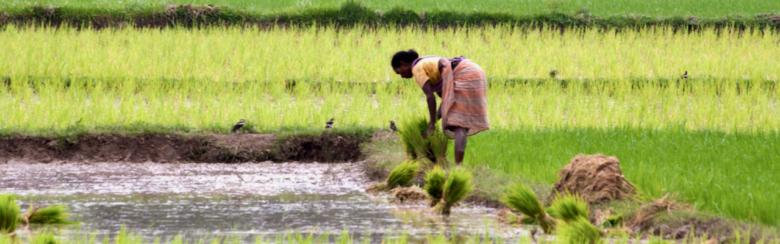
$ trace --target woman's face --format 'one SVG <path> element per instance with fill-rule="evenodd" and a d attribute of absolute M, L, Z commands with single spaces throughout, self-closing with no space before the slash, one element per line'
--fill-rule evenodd
<path fill-rule="evenodd" d="M 412 66 L 410 63 L 402 62 L 401 61 L 401 65 L 395 68 L 394 69 L 395 73 L 399 75 L 403 78 L 412 78 L 413 74 L 412 73 Z"/>

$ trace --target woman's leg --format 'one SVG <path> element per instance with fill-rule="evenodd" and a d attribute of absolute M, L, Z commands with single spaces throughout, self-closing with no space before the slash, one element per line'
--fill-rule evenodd
<path fill-rule="evenodd" d="M 454 127 L 453 130 L 455 137 L 455 159 L 456 165 L 460 166 L 462 163 L 464 157 L 467 141 L 467 135 L 468 129 L 463 127 Z"/>

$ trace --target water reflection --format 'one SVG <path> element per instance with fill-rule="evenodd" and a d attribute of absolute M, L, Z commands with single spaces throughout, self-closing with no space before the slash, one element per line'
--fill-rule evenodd
<path fill-rule="evenodd" d="M 101 234 L 117 233 L 121 225 L 147 237 L 169 237 L 179 234 L 192 238 L 220 235 L 274 235 L 293 232 L 312 233 L 340 233 L 345 230 L 356 236 L 371 236 L 378 238 L 408 234 L 415 236 L 443 233 L 473 234 L 509 237 L 520 233 L 517 229 L 498 225 L 495 221 L 495 210 L 471 206 L 463 206 L 455 209 L 452 216 L 445 218 L 429 211 L 425 204 L 400 206 L 389 204 L 386 196 L 367 195 L 363 189 L 367 183 L 359 163 L 324 164 L 314 163 L 179 164 L 135 163 L 49 164 L 11 162 L 0 169 L 0 192 L 13 192 L 25 201 L 43 204 L 63 204 L 69 207 L 74 218 L 83 224 L 72 228 L 67 233 L 74 234 L 85 232 Z"/>

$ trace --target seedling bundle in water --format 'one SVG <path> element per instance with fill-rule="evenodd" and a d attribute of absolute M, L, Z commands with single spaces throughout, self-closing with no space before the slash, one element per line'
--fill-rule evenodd
<path fill-rule="evenodd" d="M 427 173 L 425 177 L 425 184 L 423 188 L 426 192 L 430 198 L 430 206 L 433 207 L 437 205 L 441 201 L 443 194 L 444 185 L 447 179 L 446 173 L 440 166 L 435 166 L 432 170 Z"/>
<path fill-rule="evenodd" d="M 390 173 L 386 181 L 386 189 L 392 189 L 396 187 L 404 187 L 412 185 L 412 181 L 417 174 L 419 169 L 419 164 L 415 161 L 411 160 L 407 160 L 394 168 Z"/>
<path fill-rule="evenodd" d="M 536 223 L 540 225 L 545 233 L 553 233 L 555 222 L 545 211 L 541 203 L 534 192 L 529 188 L 522 184 L 518 184 L 509 188 L 509 189 L 503 200 L 505 204 L 514 210 L 519 212 L 533 219 Z"/>
<path fill-rule="evenodd" d="M 448 175 L 445 176 L 445 172 L 437 166 L 426 175 L 426 182 L 424 188 L 431 199 L 431 204 L 437 212 L 445 215 L 449 215 L 453 206 L 467 197 L 473 191 L 472 176 L 468 171 L 462 168 L 457 168 L 450 171 Z"/>
<path fill-rule="evenodd" d="M 534 192 L 529 188 L 522 184 L 517 184 L 509 189 L 503 200 L 505 204 L 514 210 L 520 212 L 533 219 L 533 221 L 541 226 L 545 233 L 549 234 L 556 232 L 560 239 L 561 243 L 600 243 L 601 239 L 601 231 L 588 220 L 589 214 L 588 205 L 581 197 L 568 194 L 559 195 L 552 202 L 550 208 L 546 211 Z"/>
<path fill-rule="evenodd" d="M 467 170 L 460 168 L 452 170 L 448 174 L 442 168 L 447 167 L 446 152 L 450 141 L 438 127 L 431 135 L 423 136 L 427 132 L 428 124 L 427 119 L 414 119 L 402 123 L 399 132 L 407 155 L 409 159 L 395 167 L 390 173 L 385 183 L 375 189 L 389 190 L 398 187 L 410 186 L 416 175 L 426 169 L 432 169 L 425 176 L 425 183 L 423 187 L 430 199 L 430 205 L 437 211 L 443 214 L 448 215 L 454 205 L 464 199 L 473 191 L 472 176 Z"/>
<path fill-rule="evenodd" d="M 67 210 L 64 206 L 56 205 L 40 208 L 30 207 L 26 213 L 20 215 L 20 209 L 14 196 L 10 195 L 0 195 L 0 234 L 8 234 L 13 235 L 19 225 L 21 225 L 28 229 L 33 225 L 59 225 L 76 223 L 71 221 L 67 220 L 68 216 Z"/>

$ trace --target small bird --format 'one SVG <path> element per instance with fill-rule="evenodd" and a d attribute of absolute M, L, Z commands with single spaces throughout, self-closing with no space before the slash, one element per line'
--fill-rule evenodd
<path fill-rule="evenodd" d="M 397 132 L 398 130 L 398 129 L 395 122 L 392 120 L 390 120 L 390 122 L 389 127 L 392 132 Z"/>
<path fill-rule="evenodd" d="M 683 79 L 687 80 L 688 78 L 688 71 L 687 70 L 683 72 L 685 73 L 682 75 L 682 79 Z"/>
<path fill-rule="evenodd" d="M 245 119 L 240 119 L 233 127 L 232 126 L 231 133 L 235 133 L 239 132 L 239 131 L 246 123 Z"/>
<path fill-rule="evenodd" d="M 334 124 L 334 119 L 336 118 L 333 118 L 329 119 L 326 123 L 326 127 L 324 128 L 329 129 L 333 128 Z"/>
<path fill-rule="evenodd" d="M 555 79 L 559 72 L 557 71 L 559 70 L 553 69 L 549 72 L 549 75 L 551 79 Z"/>

